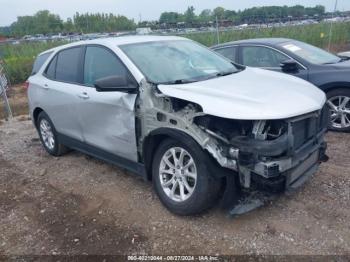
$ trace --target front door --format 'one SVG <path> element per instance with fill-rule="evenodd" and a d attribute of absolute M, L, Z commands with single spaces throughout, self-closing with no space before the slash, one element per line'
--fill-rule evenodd
<path fill-rule="evenodd" d="M 97 92 L 94 86 L 95 81 L 101 78 L 112 76 L 128 75 L 129 73 L 127 69 L 114 52 L 104 47 L 96 45 L 86 46 L 83 77 L 83 85 L 80 96 L 81 97 L 78 109 L 85 143 L 103 150 L 130 160 L 137 161 L 137 148 L 135 128 L 135 113 L 134 108 L 137 95 L 120 92 Z"/>
<path fill-rule="evenodd" d="M 256 67 L 283 73 L 281 66 L 282 61 L 290 60 L 290 58 L 281 52 L 271 48 L 263 46 L 240 46 L 241 64 L 252 67 Z M 288 73 L 289 74 L 303 79 L 308 81 L 308 70 L 298 64 L 298 70 Z"/>

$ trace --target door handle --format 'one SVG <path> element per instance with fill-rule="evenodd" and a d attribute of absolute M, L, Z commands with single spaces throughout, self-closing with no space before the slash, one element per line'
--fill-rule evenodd
<path fill-rule="evenodd" d="M 49 88 L 48 84 L 44 84 L 43 88 L 46 90 L 50 89 Z"/>
<path fill-rule="evenodd" d="M 80 98 L 85 99 L 89 99 L 89 95 L 85 92 L 81 93 L 77 96 Z"/>

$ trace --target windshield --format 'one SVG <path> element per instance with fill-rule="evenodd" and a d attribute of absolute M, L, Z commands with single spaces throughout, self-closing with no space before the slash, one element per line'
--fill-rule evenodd
<path fill-rule="evenodd" d="M 158 84 L 178 84 L 199 81 L 221 76 L 237 72 L 239 70 L 232 64 L 229 61 L 204 47 L 194 42 L 185 40 L 177 40 L 173 41 L 162 41 L 142 43 L 124 45 L 120 46 L 123 51 L 134 63 L 146 77 L 150 82 Z"/>
<path fill-rule="evenodd" d="M 289 42 L 281 44 L 282 48 L 283 48 L 293 53 L 299 57 L 313 64 L 328 64 L 337 63 L 341 61 L 342 60 L 338 57 L 326 51 L 311 45 L 302 42 L 292 41 L 294 42 Z"/>

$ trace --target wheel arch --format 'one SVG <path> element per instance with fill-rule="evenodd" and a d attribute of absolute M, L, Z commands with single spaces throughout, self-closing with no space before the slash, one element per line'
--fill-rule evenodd
<path fill-rule="evenodd" d="M 44 111 L 42 108 L 38 107 L 36 107 L 33 111 L 33 121 L 36 128 L 37 128 L 37 123 L 38 117 L 41 112 L 45 112 Z"/>
<path fill-rule="evenodd" d="M 190 146 L 199 146 L 207 156 L 207 164 L 211 174 L 214 177 L 220 178 L 224 177 L 228 174 L 228 170 L 220 166 L 218 162 L 211 156 L 209 152 L 202 147 L 199 142 L 195 140 L 192 136 L 181 130 L 176 129 L 172 128 L 161 128 L 154 130 L 144 139 L 142 149 L 142 155 L 143 163 L 145 167 L 147 176 L 147 180 L 152 181 L 152 167 L 153 157 L 157 149 L 162 142 L 166 139 L 173 139 L 186 144 Z"/>
<path fill-rule="evenodd" d="M 155 152 L 159 146 L 164 140 L 169 138 L 177 140 L 184 143 L 195 143 L 199 145 L 192 137 L 183 131 L 171 128 L 159 128 L 154 130 L 144 139 L 142 147 L 142 151 L 143 161 L 146 169 L 147 175 L 147 180 L 152 181 L 152 165 L 153 157 Z"/>
<path fill-rule="evenodd" d="M 350 82 L 334 82 L 332 83 L 328 83 L 320 86 L 320 90 L 321 88 L 326 94 L 334 90 L 339 89 L 349 89 L 350 91 Z"/>

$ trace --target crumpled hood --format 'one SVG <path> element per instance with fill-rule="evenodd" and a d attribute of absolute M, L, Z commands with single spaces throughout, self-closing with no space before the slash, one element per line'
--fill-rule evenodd
<path fill-rule="evenodd" d="M 159 85 L 158 88 L 165 95 L 181 99 L 199 104 L 203 108 L 203 112 L 210 115 L 231 119 L 250 120 L 263 120 L 282 119 L 289 118 L 301 115 L 321 109 L 325 103 L 326 99 L 324 92 L 311 84 L 301 79 L 284 74 L 265 70 L 247 67 L 244 71 L 231 75 L 193 83 L 176 85 Z"/>

